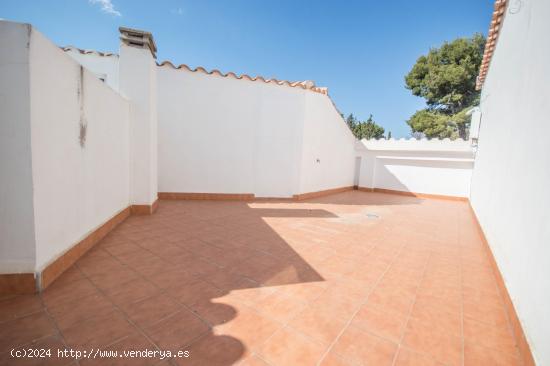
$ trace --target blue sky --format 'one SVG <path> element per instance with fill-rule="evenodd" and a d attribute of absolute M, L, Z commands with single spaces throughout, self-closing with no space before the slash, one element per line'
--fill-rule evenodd
<path fill-rule="evenodd" d="M 197 66 L 290 80 L 314 80 L 318 86 L 327 86 L 330 94 L 340 111 L 346 114 L 352 112 L 361 119 L 367 119 L 369 114 L 395 137 L 407 137 L 411 133 L 405 122 L 411 114 L 424 106 L 423 100 L 413 96 L 404 86 L 404 76 L 420 55 L 448 40 L 471 35 L 476 32 L 486 34 L 492 11 L 493 0 L 444 0 L 312 1 L 287 0 L 267 1 L 254 0 L 208 1 L 170 0 L 160 1 L 96 0 L 52 0 L 48 1 L 0 0 L 0 18 L 30 23 L 57 44 L 114 52 L 118 50 L 118 26 L 129 26 L 153 32 L 158 48 L 158 61 L 169 60 L 176 64 L 185 63 L 193 67 Z"/>

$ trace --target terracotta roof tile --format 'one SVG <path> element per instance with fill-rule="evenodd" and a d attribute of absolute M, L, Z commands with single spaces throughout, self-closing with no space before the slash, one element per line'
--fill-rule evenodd
<path fill-rule="evenodd" d="M 105 52 L 101 52 L 93 50 L 88 50 L 82 49 L 72 46 L 63 46 L 65 47 L 60 47 L 63 51 L 67 52 L 68 51 L 76 51 L 80 53 L 81 54 L 95 54 L 99 56 L 106 57 L 111 57 L 109 56 L 118 57 L 118 55 L 114 53 Z"/>
<path fill-rule="evenodd" d="M 507 0 L 495 0 L 493 12 L 486 43 L 483 57 L 476 83 L 476 89 L 480 90 L 484 82 L 489 69 L 490 64 L 497 42 L 504 17 L 506 8 Z"/>
<path fill-rule="evenodd" d="M 181 69 L 193 72 L 198 72 L 210 75 L 217 75 L 223 77 L 230 77 L 238 80 L 261 81 L 265 83 L 271 83 L 284 86 L 295 87 L 299 87 L 303 89 L 323 94 L 328 95 L 328 89 L 325 87 L 319 87 L 315 85 L 313 81 L 305 80 L 307 81 L 294 81 L 280 80 L 273 78 L 267 79 L 261 76 L 252 77 L 246 74 L 238 75 L 233 72 L 224 73 L 216 69 L 209 71 L 200 66 L 193 69 L 187 65 L 183 64 L 176 66 L 169 61 L 165 61 L 156 64 L 160 67 L 169 66 L 175 69 Z M 65 47 L 59 47 L 64 51 L 76 51 L 82 54 L 95 54 L 99 56 L 109 57 L 110 56 L 118 57 L 118 54 L 100 52 L 93 50 L 86 50 L 71 46 L 67 46 Z"/>
<path fill-rule="evenodd" d="M 323 94 L 328 94 L 328 89 L 324 87 L 318 87 L 311 81 L 294 81 L 280 80 L 273 78 L 267 79 L 261 76 L 252 77 L 246 74 L 238 75 L 233 72 L 224 73 L 216 69 L 209 71 L 202 67 L 191 68 L 187 65 L 183 64 L 176 66 L 169 61 L 164 61 L 157 65 L 160 67 L 167 66 L 177 69 L 193 72 L 198 72 L 209 75 L 217 75 L 223 77 L 229 77 L 240 80 L 259 81 L 292 87 L 300 87 L 300 88 Z"/>

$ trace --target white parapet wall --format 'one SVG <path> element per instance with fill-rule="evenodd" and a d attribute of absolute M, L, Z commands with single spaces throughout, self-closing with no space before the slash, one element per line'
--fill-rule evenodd
<path fill-rule="evenodd" d="M 315 93 L 307 93 L 305 101 L 305 113 L 301 153 L 300 185 L 299 190 L 300 194 L 353 186 L 355 146 L 356 139 L 328 96 L 323 94 Z"/>
<path fill-rule="evenodd" d="M 159 66 L 158 75 L 159 169 L 159 192 L 242 194 L 253 194 L 258 197 L 289 197 L 300 194 L 352 185 L 353 177 L 354 138 L 326 94 L 285 84 L 270 83 L 260 79 L 254 81 L 200 71 L 191 71 L 184 67 L 177 69 L 169 64 Z"/>
<path fill-rule="evenodd" d="M 35 266 L 34 219 L 32 173 L 30 106 L 29 57 L 29 50 L 27 46 L 31 29 L 30 24 L 19 24 L 0 20 L 0 91 L 0 236 L 0 273 L 33 273 Z"/>
<path fill-rule="evenodd" d="M 33 28 L 30 38 L 30 100 L 34 213 L 36 245 L 36 271 L 40 271 L 90 233 L 129 205 L 129 106 L 127 101 L 89 71 L 72 59 Z"/>
<path fill-rule="evenodd" d="M 292 185 L 297 181 L 301 129 L 304 111 L 303 98 L 306 91 L 301 89 L 231 78 L 174 68 L 168 65 L 159 67 L 158 74 L 159 166 L 159 192 L 243 194 L 256 194 L 260 196 L 290 196 L 296 188 Z"/>
<path fill-rule="evenodd" d="M 104 53 L 92 50 L 83 50 L 70 46 L 62 47 L 66 54 L 73 58 L 76 61 L 92 72 L 100 79 L 112 88 L 117 91 L 119 90 L 119 55 L 112 53 Z"/>
<path fill-rule="evenodd" d="M 363 188 L 371 189 L 375 188 L 396 191 L 425 194 L 468 198 L 469 194 L 471 176 L 474 162 L 474 154 L 469 141 L 444 139 L 422 140 L 411 139 L 391 140 L 380 139 L 382 140 L 362 140 L 356 144 L 356 185 Z"/>
<path fill-rule="evenodd" d="M 2 119 L 1 124 L 1 179 L 0 252 L 0 273 L 39 272 L 96 229 L 129 205 L 129 122 L 129 104 L 124 98 L 29 25 L 0 21 L 0 40 L 3 51 L 0 60 L 0 94 Z"/>
<path fill-rule="evenodd" d="M 550 32 L 550 2 L 546 0 L 510 1 L 504 15 L 504 22 L 500 27 L 500 34 L 482 91 L 481 100 L 481 124 L 476 164 L 473 174 L 470 200 L 499 268 L 525 333 L 537 365 L 550 365 L 550 225 L 550 120 L 550 43 L 548 39 Z"/>

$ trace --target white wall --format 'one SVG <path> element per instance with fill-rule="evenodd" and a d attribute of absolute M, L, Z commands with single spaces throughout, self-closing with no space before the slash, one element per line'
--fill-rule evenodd
<path fill-rule="evenodd" d="M 478 151 L 472 180 L 471 202 L 490 245 L 529 342 L 538 365 L 550 365 L 550 348 L 548 342 L 550 335 L 550 203 L 550 150 L 549 146 L 550 126 L 549 118 L 550 114 L 550 45 L 548 38 L 550 31 L 550 2 L 543 0 L 522 1 L 520 9 L 513 1 L 514 13 L 507 12 L 496 48 L 482 92 L 481 103 L 482 116 Z"/>
<path fill-rule="evenodd" d="M 349 186 L 353 186 L 355 149 L 355 138 L 327 95 L 316 93 L 307 93 L 305 100 L 306 107 L 303 138 L 300 179 L 300 193 L 305 193 Z"/>
<path fill-rule="evenodd" d="M 460 197 L 468 197 L 473 164 L 473 153 L 469 142 L 462 140 L 392 140 L 365 140 L 358 142 L 356 152 L 357 156 L 361 157 L 360 177 L 359 186 L 367 188 L 378 188 L 409 192 Z"/>
<path fill-rule="evenodd" d="M 149 49 L 125 45 L 121 43 L 119 61 L 120 70 L 119 75 L 119 91 L 130 101 L 130 187 L 131 203 L 139 205 L 151 205 L 157 200 L 158 190 L 158 146 L 157 81 L 157 67 L 155 61 Z"/>
<path fill-rule="evenodd" d="M 29 45 L 31 25 L 0 21 L 0 175 L 0 273 L 34 272 L 35 250 L 34 224 L 32 194 L 32 171 L 30 129 L 30 93 L 29 70 Z"/>
<path fill-rule="evenodd" d="M 224 77 L 174 69 L 170 66 L 161 66 L 158 70 L 159 170 L 159 192 L 240 193 L 253 193 L 261 197 L 288 197 L 297 191 L 299 163 L 299 153 L 304 112 L 304 94 L 311 93 L 302 89 Z"/>
<path fill-rule="evenodd" d="M 129 109 L 127 101 L 102 82 L 93 74 L 82 67 L 33 28 L 30 45 L 30 84 L 32 159 L 34 214 L 36 238 L 36 271 L 41 270 L 92 231 L 129 205 Z M 80 145 L 81 124 L 87 125 L 85 144 Z"/>
<path fill-rule="evenodd" d="M 102 55 L 95 51 L 87 51 L 85 54 L 78 49 L 73 47 L 65 47 L 64 50 L 66 54 L 105 81 L 105 83 L 118 92 L 119 88 L 119 57 L 115 54 Z"/>

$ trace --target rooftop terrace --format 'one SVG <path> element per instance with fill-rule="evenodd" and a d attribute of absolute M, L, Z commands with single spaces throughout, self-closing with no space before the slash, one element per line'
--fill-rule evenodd
<path fill-rule="evenodd" d="M 14 347 L 126 350 L 135 349 L 188 350 L 191 357 L 167 360 L 147 359 L 50 360 L 57 364 L 274 365 L 521 365 L 518 350 L 491 265 L 491 261 L 467 202 L 417 198 L 391 194 L 351 191 L 299 202 L 256 201 L 244 202 L 196 201 L 161 201 L 155 216 L 130 216 L 41 294 L 3 297 L 0 301 L 0 365 L 12 362 L 9 350 Z"/>

